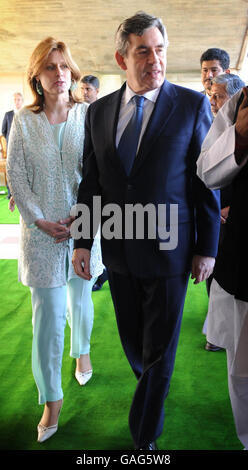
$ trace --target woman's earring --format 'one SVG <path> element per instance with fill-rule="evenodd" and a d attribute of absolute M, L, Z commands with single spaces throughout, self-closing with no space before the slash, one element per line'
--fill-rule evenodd
<path fill-rule="evenodd" d="M 70 89 L 72 92 L 76 90 L 77 86 L 77 83 L 75 81 L 71 81 L 71 84 Z"/>
<path fill-rule="evenodd" d="M 41 84 L 40 81 L 37 81 L 36 84 L 36 88 L 37 92 L 41 97 L 43 94 L 43 89 Z"/>

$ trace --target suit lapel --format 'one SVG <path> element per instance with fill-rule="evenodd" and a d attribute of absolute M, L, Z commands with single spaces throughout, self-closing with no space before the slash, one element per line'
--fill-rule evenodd
<path fill-rule="evenodd" d="M 125 83 L 119 90 L 111 95 L 109 100 L 105 106 L 104 111 L 104 122 L 106 141 L 107 143 L 108 155 L 115 167 L 118 167 L 118 170 L 126 177 L 125 171 L 123 167 L 116 148 L 116 134 L 119 114 L 122 96 L 126 86 Z"/>
<path fill-rule="evenodd" d="M 173 85 L 166 81 L 162 86 L 151 116 L 140 145 L 139 151 L 135 159 L 133 167 L 130 176 L 134 174 L 140 167 L 149 153 L 158 137 L 165 127 L 176 107 L 176 98 L 177 94 Z M 104 122 L 106 142 L 107 142 L 108 155 L 114 165 L 122 174 L 125 178 L 127 177 L 117 152 L 115 141 L 119 114 L 122 96 L 126 86 L 125 83 L 121 88 L 121 89 L 111 95 L 104 109 Z"/>
<path fill-rule="evenodd" d="M 135 173 L 140 167 L 149 153 L 157 139 L 165 127 L 167 123 L 175 109 L 176 105 L 176 96 L 177 94 L 173 85 L 166 81 L 162 86 L 151 116 L 141 142 L 140 146 L 139 151 L 135 159 L 133 167 L 131 173 L 131 175 Z"/>

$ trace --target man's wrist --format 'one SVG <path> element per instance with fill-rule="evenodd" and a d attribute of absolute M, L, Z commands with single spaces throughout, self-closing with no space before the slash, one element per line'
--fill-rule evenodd
<path fill-rule="evenodd" d="M 240 165 L 241 165 L 244 160 L 247 156 L 248 150 L 248 138 L 244 137 L 242 137 L 235 129 L 235 159 L 237 164 Z"/>
<path fill-rule="evenodd" d="M 244 147 L 248 148 L 248 136 L 242 136 L 238 131 L 236 127 L 235 130 L 235 146 L 237 146 L 239 148 L 244 148 Z"/>
<path fill-rule="evenodd" d="M 93 244 L 93 240 L 91 239 L 85 239 L 81 238 L 77 240 L 75 238 L 74 241 L 74 249 L 80 248 L 84 248 L 89 250 L 90 251 L 91 249 Z"/>

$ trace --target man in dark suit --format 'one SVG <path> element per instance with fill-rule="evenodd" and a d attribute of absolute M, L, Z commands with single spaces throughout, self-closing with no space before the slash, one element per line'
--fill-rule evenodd
<path fill-rule="evenodd" d="M 14 115 L 14 111 L 12 110 L 5 113 L 4 118 L 2 124 L 2 133 L 5 137 L 8 142 L 9 134 L 10 130 Z"/>
<path fill-rule="evenodd" d="M 89 104 L 90 104 L 97 100 L 100 86 L 99 79 L 95 76 L 91 75 L 87 75 L 83 77 L 82 77 L 80 81 L 81 94 L 83 101 Z"/>
<path fill-rule="evenodd" d="M 149 450 L 156 448 L 155 441 L 162 432 L 164 417 L 164 401 L 168 393 L 174 363 L 187 284 L 190 271 L 197 284 L 212 273 L 217 251 L 219 228 L 219 195 L 207 189 L 196 175 L 195 162 L 200 152 L 201 144 L 211 124 L 210 106 L 206 97 L 199 93 L 173 85 L 164 79 L 166 60 L 167 35 L 161 20 L 142 11 L 122 23 L 118 29 L 116 39 L 116 61 L 126 73 L 127 81 L 120 90 L 98 100 L 89 107 L 87 114 L 83 174 L 83 179 L 79 189 L 78 202 L 87 205 L 94 220 L 94 196 L 101 196 L 102 208 L 102 244 L 103 260 L 108 269 L 109 283 L 114 304 L 121 341 L 128 360 L 138 380 L 129 416 L 129 424 L 136 449 Z M 90 249 L 94 240 L 76 236 L 73 263 L 76 274 L 90 280 Z M 131 207 L 146 209 L 142 224 L 137 223 L 135 234 L 130 234 L 131 223 L 126 216 Z M 127 148 L 135 133 L 143 102 L 143 118 L 140 136 L 133 161 L 131 148 L 123 154 L 124 141 Z M 105 228 L 112 224 L 108 216 L 118 207 L 113 221 L 114 232 L 112 238 Z M 148 209 L 154 209 L 157 219 L 150 224 Z M 114 223 L 118 219 L 118 228 Z"/>
<path fill-rule="evenodd" d="M 13 110 L 6 112 L 2 123 L 2 133 L 8 142 L 9 135 L 12 122 L 14 115 L 14 113 L 18 111 L 22 108 L 23 104 L 23 99 L 22 94 L 18 92 L 19 93 L 14 93 L 13 97 L 14 99 L 14 110 Z"/>
<path fill-rule="evenodd" d="M 98 96 L 100 85 L 99 79 L 95 76 L 91 75 L 86 75 L 81 78 L 80 82 L 81 94 L 83 101 L 89 104 L 93 103 L 94 102 L 98 99 Z M 103 285 L 107 280 L 107 271 L 105 267 L 103 272 L 96 280 L 93 286 L 92 291 L 97 291 L 101 289 Z"/>
<path fill-rule="evenodd" d="M 9 135 L 14 115 L 14 113 L 21 109 L 23 105 L 23 98 L 21 93 L 18 92 L 13 95 L 14 101 L 14 110 L 9 111 L 5 113 L 4 118 L 2 124 L 2 133 L 6 139 L 8 144 Z M 9 200 L 11 196 L 10 191 L 8 186 L 7 184 L 8 194 L 8 198 Z"/>

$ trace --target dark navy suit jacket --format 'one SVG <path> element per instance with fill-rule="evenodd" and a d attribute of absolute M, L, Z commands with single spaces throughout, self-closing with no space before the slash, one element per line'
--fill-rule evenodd
<path fill-rule="evenodd" d="M 8 143 L 8 141 L 10 130 L 14 115 L 14 111 L 12 110 L 13 111 L 6 112 L 3 120 L 2 127 L 2 132 Z"/>
<path fill-rule="evenodd" d="M 124 213 L 125 204 L 152 204 L 156 207 L 160 204 L 165 204 L 168 212 L 170 204 L 178 204 L 178 244 L 175 249 L 160 251 L 159 246 L 160 241 L 158 229 L 156 239 L 151 239 L 146 235 L 144 240 L 136 239 L 102 239 L 103 262 L 108 268 L 121 273 L 130 272 L 137 277 L 146 278 L 177 275 L 190 271 L 193 254 L 215 257 L 217 253 L 219 230 L 219 192 L 208 190 L 196 175 L 196 161 L 199 156 L 202 142 L 212 122 L 211 111 L 208 99 L 200 93 L 165 82 L 162 87 L 144 135 L 130 175 L 127 178 L 116 149 L 115 141 L 121 98 L 126 85 L 119 90 L 98 100 L 89 107 L 86 118 L 86 130 L 82 181 L 79 189 L 78 202 L 87 204 L 92 214 L 93 208 L 93 196 L 100 195 L 102 199 L 102 207 L 110 203 L 118 205 Z M 80 239 L 75 241 L 75 247 L 91 248 L 92 240 Z M 102 225 L 110 217 L 102 217 Z M 123 231 L 124 233 L 125 220 L 123 215 Z"/>

